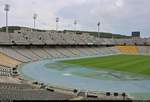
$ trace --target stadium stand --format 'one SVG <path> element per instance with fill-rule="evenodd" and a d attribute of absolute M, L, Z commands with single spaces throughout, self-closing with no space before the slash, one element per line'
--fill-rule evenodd
<path fill-rule="evenodd" d="M 30 42 L 28 40 L 29 36 L 28 38 L 28 35 L 22 32 L 19 32 L 15 33 L 10 33 L 11 39 L 11 43 L 16 44 L 16 43 L 19 44 L 30 44 Z"/>
<path fill-rule="evenodd" d="M 71 99 L 92 100 L 115 99 L 122 99 L 122 95 L 121 97 L 119 93 L 109 93 L 111 94 L 104 93 L 99 95 L 95 94 L 80 92 L 79 93 L 77 98 L 75 94 L 71 94 L 63 93 L 55 91 L 55 89 L 49 91 L 44 89 L 36 88 L 25 83 L 22 83 L 22 78 L 20 84 L 15 84 L 19 82 L 17 81 L 13 81 L 11 78 L 9 81 L 8 77 L 9 78 L 15 75 L 14 72 L 13 68 L 18 68 L 16 67 L 22 63 L 23 63 L 41 60 L 46 59 L 54 59 L 65 58 L 80 57 L 93 56 L 97 55 L 100 56 L 104 56 L 116 54 L 150 54 L 150 47 L 144 45 L 150 45 L 150 39 L 144 39 L 140 38 L 140 39 L 123 38 L 119 39 L 109 38 L 99 38 L 95 36 L 90 35 L 89 33 L 85 33 L 79 34 L 75 32 L 50 31 L 44 32 L 32 31 L 17 31 L 13 33 L 9 33 L 0 32 L 0 68 L 0 100 L 57 100 L 66 100 Z M 6 81 L 4 77 L 6 77 L 8 80 Z M 18 80 L 19 80 L 20 76 L 18 76 Z M 11 83 L 6 83 L 9 82 Z"/>
<path fill-rule="evenodd" d="M 0 32 L 0 44 L 10 44 L 9 38 L 10 38 L 9 34 L 4 32 Z"/>
<path fill-rule="evenodd" d="M 15 51 L 13 47 L 0 47 L 0 52 L 3 53 L 4 53 L 12 58 L 23 62 L 27 62 L 31 60 L 21 55 Z"/>
<path fill-rule="evenodd" d="M 21 84 L 21 81 L 18 79 L 13 77 L 0 75 L 0 83 L 14 83 L 17 84 L 15 83 Z"/>
<path fill-rule="evenodd" d="M 148 54 L 150 54 L 150 47 L 148 46 L 145 47 L 145 52 Z"/>
<path fill-rule="evenodd" d="M 10 66 L 15 66 L 21 63 L 21 62 L 9 57 L 10 56 L 5 55 L 7 54 L 0 53 L 0 63 L 1 65 Z"/>
<path fill-rule="evenodd" d="M 138 46 L 139 50 L 139 53 L 142 54 L 147 54 L 146 51 L 146 47 L 144 46 Z"/>
<path fill-rule="evenodd" d="M 0 100 L 57 100 L 55 99 L 60 100 L 65 100 L 70 99 L 76 96 L 72 94 L 67 94 L 59 92 L 51 92 L 44 89 L 40 89 L 30 85 L 26 84 L 22 84 L 8 83 L 0 83 Z"/>
<path fill-rule="evenodd" d="M 138 46 L 116 46 L 116 48 L 118 48 L 122 53 L 127 54 L 138 54 L 139 52 L 138 48 L 136 47 Z"/>
<path fill-rule="evenodd" d="M 15 50 L 15 51 L 23 56 L 24 56 L 29 59 L 33 61 L 40 59 L 39 56 L 35 55 L 31 50 L 31 48 L 21 47 L 17 47 L 13 49 Z"/>
<path fill-rule="evenodd" d="M 7 34 L 3 32 L 0 32 L 0 36 L 1 36 L 0 40 L 0 44 L 6 45 L 11 44 L 11 45 L 15 44 L 17 45 L 19 44 L 24 45 L 28 45 L 32 44 L 37 45 L 46 45 L 44 44 L 51 45 L 85 45 L 94 45 L 92 44 L 99 45 L 143 45 L 145 44 L 150 45 L 150 39 L 148 38 L 146 39 L 142 38 L 134 39 L 128 38 L 130 39 L 124 38 L 119 39 L 113 38 L 98 38 L 89 34 L 90 33 L 84 33 L 80 34 L 73 32 L 66 32 L 58 31 L 60 32 L 54 31 L 41 32 L 33 31 L 34 32 L 28 31 L 15 31 L 17 32 Z"/>
<path fill-rule="evenodd" d="M 17 68 L 15 67 L 10 67 L 2 65 L 0 65 L 0 76 L 4 76 L 11 77 L 18 75 Z"/>
<path fill-rule="evenodd" d="M 48 48 L 48 51 L 50 54 L 51 55 L 55 58 L 64 58 L 64 54 L 62 54 L 56 50 L 58 49 L 56 48 Z"/>
<path fill-rule="evenodd" d="M 45 51 L 45 48 L 42 48 L 32 47 L 32 52 L 36 53 L 36 55 L 40 56 L 41 59 L 45 58 L 43 59 L 50 58 L 52 57 Z"/>

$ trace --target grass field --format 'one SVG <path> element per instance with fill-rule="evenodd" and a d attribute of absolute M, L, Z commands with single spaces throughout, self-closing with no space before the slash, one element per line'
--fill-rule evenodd
<path fill-rule="evenodd" d="M 79 65 L 92 68 L 112 70 L 127 72 L 131 72 L 137 74 L 150 75 L 150 56 L 138 55 L 114 55 L 110 56 L 101 57 L 89 58 L 84 58 L 80 59 L 70 60 L 60 61 L 67 64 L 72 64 Z"/>

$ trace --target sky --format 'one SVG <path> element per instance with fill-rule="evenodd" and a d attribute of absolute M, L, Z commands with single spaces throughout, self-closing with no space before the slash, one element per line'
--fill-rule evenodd
<path fill-rule="evenodd" d="M 9 18 L 9 25 L 14 26 L 20 26 L 33 27 L 33 15 L 35 12 L 38 16 L 36 22 L 36 28 L 50 30 L 56 29 L 56 17 L 59 17 L 59 30 L 68 30 L 75 29 L 74 21 L 76 20 L 77 22 L 76 29 L 78 30 L 97 31 L 97 24 L 99 21 L 101 22 L 100 27 L 100 31 L 103 32 L 108 32 L 120 34 L 131 35 L 132 30 L 133 31 L 140 31 L 143 38 L 144 37 L 150 37 L 150 9 L 149 4 L 150 6 L 150 0 L 0 0 L 0 27 L 5 26 L 5 14 L 4 7 L 5 3 L 10 5 Z"/>

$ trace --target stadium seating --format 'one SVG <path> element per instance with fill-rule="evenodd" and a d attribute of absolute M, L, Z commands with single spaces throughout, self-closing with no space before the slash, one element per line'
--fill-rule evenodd
<path fill-rule="evenodd" d="M 17 47 L 15 48 L 14 48 L 16 52 L 23 56 L 24 56 L 29 59 L 33 61 L 41 59 L 40 58 L 40 57 L 34 54 L 31 50 L 31 48 Z"/>
<path fill-rule="evenodd" d="M 0 53 L 0 64 L 7 66 L 12 66 L 10 67 L 15 66 L 21 63 L 21 62 L 9 57 L 10 56 L 5 55 L 7 54 Z"/>
<path fill-rule="evenodd" d="M 72 95 L 74 94 L 69 94 L 71 95 L 67 94 L 58 92 L 51 92 L 44 89 L 34 88 L 36 87 L 27 84 L 23 84 L 7 83 L 0 83 L 0 100 L 57 100 L 55 99 L 60 100 L 65 100 L 70 99 L 76 96 Z"/>
<path fill-rule="evenodd" d="M 0 65 L 0 76 L 8 76 L 8 77 L 12 75 L 12 69 L 13 68 L 9 67 L 3 65 Z"/>
<path fill-rule="evenodd" d="M 137 46 L 116 46 L 116 48 L 118 48 L 122 53 L 127 54 L 138 54 L 139 52 L 139 50 Z"/>
<path fill-rule="evenodd" d="M 26 99 L 33 100 L 51 100 L 55 99 L 59 100 L 66 99 L 70 99 L 74 98 L 74 95 L 70 95 L 53 91 L 44 90 L 42 89 L 38 89 L 32 86 L 28 85 L 24 84 L 26 83 L 19 84 L 5 83 L 1 83 L 2 80 L 1 80 L 3 76 L 8 77 L 12 76 L 13 75 L 12 70 L 12 68 L 22 63 L 36 61 L 45 59 L 49 59 L 70 58 L 75 57 L 98 56 L 104 56 L 118 54 L 150 54 L 150 48 L 149 46 L 145 46 L 144 47 L 144 43 L 149 44 L 150 44 L 150 39 L 125 39 L 103 38 L 99 38 L 91 35 L 87 33 L 80 34 L 74 33 L 68 33 L 53 31 L 42 32 L 32 31 L 22 31 L 24 32 L 19 32 L 11 33 L 9 34 L 0 32 L 0 44 L 4 46 L 0 46 L 0 100 L 6 99 L 11 100 L 9 99 L 22 100 L 28 100 Z M 90 94 L 87 96 L 82 97 L 82 99 L 107 99 L 118 98 L 119 94 L 117 93 L 110 94 L 108 97 L 106 93 L 104 94 L 99 96 Z M 138 46 L 135 46 L 135 44 L 138 45 Z M 16 45 L 19 44 L 21 45 Z M 38 46 L 41 45 L 43 46 Z M 49 46 L 52 45 L 54 46 Z M 64 46 L 59 46 L 62 45 Z"/>
<path fill-rule="evenodd" d="M 142 54 L 147 54 L 145 49 L 147 48 L 144 46 L 138 46 L 139 50 L 139 53 Z"/>
<path fill-rule="evenodd" d="M 0 32 L 0 44 L 10 44 L 10 39 L 8 38 L 10 38 L 9 34 L 4 32 Z"/>
<path fill-rule="evenodd" d="M 62 32 L 52 31 L 43 32 L 31 31 L 15 31 L 17 32 L 6 34 L 8 33 L 0 32 L 1 39 L 0 37 L 0 44 L 6 45 L 11 44 L 9 45 L 15 44 L 28 45 L 32 44 L 37 45 L 44 45 L 46 44 L 51 45 L 55 44 L 62 45 L 87 45 L 91 44 L 104 45 L 125 45 L 123 44 L 130 45 L 136 45 L 134 44 L 142 45 L 146 44 L 150 45 L 150 38 L 145 39 L 143 38 L 134 39 L 128 38 L 130 39 L 124 38 L 119 39 L 111 38 L 98 38 L 89 34 L 90 33 L 85 33 L 79 34 L 71 32 L 66 32 L 60 31 Z"/>
<path fill-rule="evenodd" d="M 23 47 L 21 48 L 15 47 L 17 48 L 13 48 L 16 52 L 22 56 L 24 56 L 29 59 L 32 60 L 37 60 L 49 58 L 51 59 L 56 58 L 60 58 L 75 57 L 86 56 L 101 55 L 114 54 L 115 52 L 115 54 L 119 53 L 119 50 L 118 50 L 113 47 L 107 47 L 109 48 L 102 47 L 104 48 L 100 47 L 74 47 L 76 48 L 67 47 L 69 48 L 65 47 L 53 47 L 55 48 L 44 47 L 36 48 L 38 47 L 27 48 Z"/>
<path fill-rule="evenodd" d="M 150 54 L 150 47 L 148 46 L 146 46 L 145 49 L 146 53 L 149 54 Z"/>
<path fill-rule="evenodd" d="M 17 32 L 19 33 L 10 33 L 11 39 L 11 43 L 16 44 L 30 44 L 29 39 L 29 35 L 25 33 L 21 32 Z"/>
<path fill-rule="evenodd" d="M 3 53 L 4 53 L 14 59 L 16 59 L 23 62 L 27 62 L 31 60 L 21 55 L 15 51 L 13 47 L 0 47 L 0 52 Z"/>
<path fill-rule="evenodd" d="M 45 59 L 65 58 L 72 57 L 92 56 L 97 55 L 101 56 L 106 55 L 111 55 L 124 53 L 122 54 L 150 54 L 150 48 L 147 46 L 128 46 L 104 47 L 93 47 L 95 46 L 87 47 L 89 46 L 81 47 L 51 47 L 53 48 L 47 47 L 35 47 L 37 46 L 29 47 L 19 47 L 15 46 L 11 47 L 6 47 L 2 46 L 4 47 L 0 47 L 0 55 L 1 59 L 0 60 L 0 64 L 8 66 L 15 66 L 22 63 L 23 62 L 35 61 Z"/>

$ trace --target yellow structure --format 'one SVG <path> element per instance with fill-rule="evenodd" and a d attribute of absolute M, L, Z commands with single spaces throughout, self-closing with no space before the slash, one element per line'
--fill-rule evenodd
<path fill-rule="evenodd" d="M 124 54 L 138 54 L 139 52 L 139 50 L 137 46 L 117 46 L 115 47 L 121 51 L 119 52 L 122 52 Z"/>
<path fill-rule="evenodd" d="M 21 64 L 21 62 L 10 57 L 5 54 L 1 53 L 0 54 L 0 64 L 3 65 L 11 67 L 13 67 L 17 65 Z"/>

